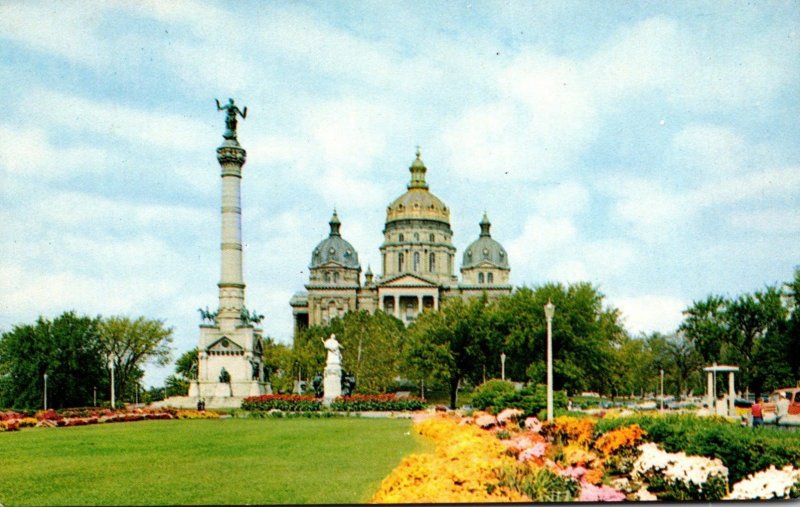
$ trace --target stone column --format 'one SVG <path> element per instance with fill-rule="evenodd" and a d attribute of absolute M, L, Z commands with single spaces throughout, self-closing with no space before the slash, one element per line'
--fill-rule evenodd
<path fill-rule="evenodd" d="M 400 317 L 399 301 L 399 297 L 396 295 L 393 296 L 394 306 L 394 316 L 399 319 Z"/>
<path fill-rule="evenodd" d="M 729 371 L 728 384 L 729 408 L 729 416 L 734 417 L 736 416 L 735 407 L 735 402 L 734 379 L 734 371 Z"/>
<path fill-rule="evenodd" d="M 706 398 L 709 409 L 712 409 L 715 401 L 713 392 L 714 388 L 713 379 L 713 375 L 711 371 L 708 371 L 707 374 Z"/>
<path fill-rule="evenodd" d="M 241 323 L 241 311 L 244 306 L 244 293 L 245 285 L 243 279 L 241 225 L 241 208 L 240 189 L 242 173 L 242 167 L 246 160 L 246 151 L 241 147 L 236 139 L 226 139 L 217 150 L 217 157 L 221 167 L 222 186 L 221 227 L 221 274 L 219 284 L 219 310 L 218 321 L 221 329 L 225 331 L 232 330 Z"/>

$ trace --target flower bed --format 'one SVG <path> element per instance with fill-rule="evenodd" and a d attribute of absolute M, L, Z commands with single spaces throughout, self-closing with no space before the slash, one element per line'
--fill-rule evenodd
<path fill-rule="evenodd" d="M 335 411 L 409 411 L 420 410 L 424 408 L 425 404 L 420 398 L 412 397 L 399 398 L 392 394 L 385 394 L 383 395 L 360 395 L 344 396 L 336 398 L 331 404 L 331 409 Z"/>
<path fill-rule="evenodd" d="M 386 478 L 373 498 L 373 502 L 408 503 L 526 501 L 543 502 L 580 501 L 716 501 L 724 499 L 800 498 L 800 468 L 788 465 L 781 469 L 771 467 L 739 481 L 731 480 L 728 466 L 719 457 L 669 451 L 661 443 L 647 442 L 653 438 L 644 427 L 626 420 L 617 420 L 612 424 L 593 418 L 558 417 L 544 424 L 532 417 L 520 422 L 520 410 L 494 415 L 478 411 L 470 417 L 435 415 L 416 416 L 415 431 L 433 441 L 437 447 L 434 454 L 409 456 Z M 740 434 L 753 435 L 751 430 L 738 428 Z M 723 435 L 729 428 L 716 421 Z"/>
<path fill-rule="evenodd" d="M 68 409 L 56 411 L 52 409 L 36 412 L 34 417 L 27 417 L 23 414 L 6 412 L 0 422 L 0 431 L 14 431 L 27 427 L 68 427 L 81 426 L 105 423 L 115 423 L 151 420 L 178 419 L 219 418 L 220 413 L 212 411 L 178 410 L 170 408 L 156 409 L 146 409 L 119 410 L 101 409 Z"/>
<path fill-rule="evenodd" d="M 319 411 L 322 407 L 322 402 L 312 396 L 271 394 L 273 395 L 264 395 L 245 398 L 242 403 L 242 409 L 252 411 L 263 411 L 276 410 L 292 412 L 307 411 Z"/>

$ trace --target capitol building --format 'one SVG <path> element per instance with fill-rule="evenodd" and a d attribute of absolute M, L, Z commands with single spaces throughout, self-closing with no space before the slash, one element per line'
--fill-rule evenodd
<path fill-rule="evenodd" d="M 306 290 L 294 294 L 290 301 L 295 323 L 295 335 L 310 326 L 326 324 L 329 320 L 355 310 L 366 310 L 372 313 L 379 309 L 393 315 L 409 325 L 421 311 L 438 309 L 441 302 L 449 298 L 469 298 L 485 294 L 490 298 L 510 294 L 512 289 L 509 280 L 510 265 L 506 249 L 491 237 L 489 220 L 485 212 L 480 224 L 480 235 L 465 248 L 460 265 L 461 279 L 454 274 L 457 251 L 452 241 L 453 234 L 450 224 L 450 208 L 430 191 L 426 182 L 426 168 L 417 149 L 416 158 L 409 168 L 411 178 L 406 191 L 387 206 L 383 243 L 380 247 L 382 262 L 382 275 L 374 275 L 369 267 L 363 277 L 357 251 L 341 234 L 342 224 L 335 210 L 329 222 L 331 232 L 312 251 Z"/>

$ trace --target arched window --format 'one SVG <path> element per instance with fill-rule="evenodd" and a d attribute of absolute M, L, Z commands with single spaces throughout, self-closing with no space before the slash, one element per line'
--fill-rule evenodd
<path fill-rule="evenodd" d="M 419 233 L 414 233 L 414 241 L 419 241 Z"/>
<path fill-rule="evenodd" d="M 429 272 L 435 272 L 435 267 L 436 269 L 435 262 L 435 253 L 430 253 L 429 256 Z"/>
<path fill-rule="evenodd" d="M 403 234 L 399 234 L 399 242 L 403 242 L 404 240 L 404 236 Z"/>
<path fill-rule="evenodd" d="M 400 253 L 398 257 L 398 271 L 402 272 L 404 269 L 404 254 L 402 253 Z"/>
<path fill-rule="evenodd" d="M 325 272 L 324 276 L 325 282 L 329 283 L 331 280 L 331 273 L 329 272 Z"/>
<path fill-rule="evenodd" d="M 338 283 L 339 279 L 339 274 L 338 272 L 334 272 L 333 275 L 333 281 L 334 283 Z"/>
<path fill-rule="evenodd" d="M 479 284 L 483 284 L 484 282 L 484 273 L 482 272 L 481 271 L 478 275 L 478 282 Z"/>
<path fill-rule="evenodd" d="M 492 274 L 491 272 L 487 274 L 487 283 L 492 284 L 493 282 L 493 272 Z"/>
<path fill-rule="evenodd" d="M 413 270 L 414 272 L 418 272 L 420 267 L 420 253 L 418 252 L 414 252 L 413 257 Z"/>
<path fill-rule="evenodd" d="M 429 237 L 430 242 L 434 242 L 435 240 L 435 236 L 432 232 Z"/>

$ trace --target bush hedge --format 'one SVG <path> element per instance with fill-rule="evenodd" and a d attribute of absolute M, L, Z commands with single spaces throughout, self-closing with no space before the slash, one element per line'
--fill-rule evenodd
<path fill-rule="evenodd" d="M 729 471 L 729 481 L 732 485 L 750 474 L 768 468 L 771 464 L 778 468 L 791 464 L 796 467 L 800 466 L 800 432 L 760 427 L 756 428 L 744 427 L 721 418 L 711 417 L 699 417 L 689 414 L 671 415 L 622 417 L 611 419 L 601 419 L 595 428 L 601 433 L 632 424 L 637 424 L 647 432 L 647 439 L 657 443 L 670 452 L 684 451 L 687 455 L 699 455 L 720 458 Z"/>
<path fill-rule="evenodd" d="M 496 414 L 507 408 L 517 408 L 523 410 L 526 416 L 534 416 L 547 406 L 546 385 L 529 385 L 517 391 L 511 382 L 494 379 L 486 382 L 477 387 L 472 397 L 472 406 L 477 409 L 484 410 Z M 565 409 L 567 405 L 567 397 L 563 391 L 555 391 L 553 397 L 554 409 Z"/>
<path fill-rule="evenodd" d="M 344 396 L 336 398 L 331 404 L 331 409 L 335 411 L 349 412 L 352 411 L 407 411 L 420 410 L 425 407 L 425 402 L 419 398 L 411 397 L 398 398 L 393 394 L 385 394 L 383 395 L 360 395 Z"/>
<path fill-rule="evenodd" d="M 312 396 L 298 395 L 271 394 L 245 398 L 242 403 L 242 409 L 250 411 L 261 411 L 278 410 L 288 412 L 312 412 L 321 410 L 322 406 L 321 400 L 316 399 Z"/>

